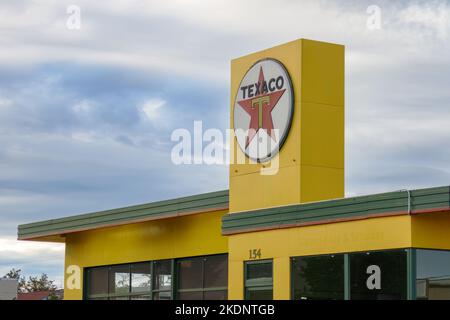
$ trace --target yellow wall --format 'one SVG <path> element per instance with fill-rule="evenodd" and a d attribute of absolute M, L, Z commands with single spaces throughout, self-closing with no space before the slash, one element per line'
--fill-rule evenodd
<path fill-rule="evenodd" d="M 238 159 L 246 158 L 236 142 L 231 144 L 230 187 L 230 213 L 261 208 L 344 197 L 344 46 L 322 42 L 300 39 L 233 60 L 231 66 L 231 128 L 233 128 L 235 100 L 242 79 L 250 67 L 260 59 L 271 58 L 281 61 L 290 75 L 294 92 L 294 112 L 290 131 L 279 153 L 279 172 L 274 175 L 261 175 L 261 167 L 268 164 L 258 164 L 248 159 L 246 164 L 237 163 Z M 259 232 L 229 236 L 229 298 L 234 299 L 243 299 L 243 262 L 249 258 L 249 249 L 261 249 L 264 258 L 274 259 L 274 299 L 289 299 L 290 256 L 346 251 L 356 248 L 367 251 L 372 244 L 393 246 L 389 240 L 394 240 L 403 246 L 408 245 L 409 231 L 392 232 L 393 228 L 383 229 L 387 225 L 377 221 L 364 221 Z M 403 226 L 410 221 L 404 218 L 390 218 L 394 222 Z M 382 238 L 387 232 L 390 237 Z"/>
<path fill-rule="evenodd" d="M 221 235 L 221 218 L 226 212 L 221 211 L 139 223 L 70 234 L 67 234 L 66 247 L 65 269 L 71 265 L 77 265 L 83 267 L 106 265 L 144 261 L 224 253 L 228 252 L 227 243 L 227 238 Z M 82 290 L 71 289 L 65 288 L 65 299 L 82 299 Z"/>
<path fill-rule="evenodd" d="M 411 247 L 411 216 L 399 216 L 378 218 L 329 224 L 247 233 L 229 236 L 229 299 L 244 299 L 244 261 L 249 261 L 249 250 L 256 249 L 261 249 L 261 259 L 273 259 L 274 275 L 274 299 L 290 299 L 290 257 L 336 253 L 376 250 Z"/>
<path fill-rule="evenodd" d="M 294 94 L 294 112 L 291 128 L 287 138 L 279 153 L 280 168 L 278 174 L 270 176 L 260 174 L 261 165 L 249 160 L 248 164 L 237 164 L 237 159 L 245 157 L 237 144 L 233 146 L 230 169 L 230 213 L 234 212 L 276 206 L 344 197 L 344 47 L 340 45 L 301 39 L 252 54 L 233 60 L 231 66 L 231 129 L 234 123 L 233 114 L 236 95 L 242 79 L 250 67 L 257 61 L 264 58 L 274 58 L 283 63 L 291 77 Z"/>
<path fill-rule="evenodd" d="M 412 246 L 418 248 L 422 248 L 441 249 L 450 250 L 450 212 L 442 212 L 438 213 L 428 213 L 415 216 L 412 217 Z"/>

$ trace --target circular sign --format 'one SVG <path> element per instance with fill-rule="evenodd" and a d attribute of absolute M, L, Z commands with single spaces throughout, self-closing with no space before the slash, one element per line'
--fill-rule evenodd
<path fill-rule="evenodd" d="M 234 105 L 234 130 L 237 141 L 242 151 L 251 159 L 258 162 L 264 162 L 269 160 L 275 156 L 282 146 L 288 134 L 290 128 L 294 107 L 293 91 L 290 76 L 282 63 L 274 59 L 268 59 L 270 58 L 257 61 L 247 72 L 240 83 Z"/>

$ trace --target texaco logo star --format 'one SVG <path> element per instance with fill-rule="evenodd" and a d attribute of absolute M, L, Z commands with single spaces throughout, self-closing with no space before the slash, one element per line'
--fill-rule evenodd
<path fill-rule="evenodd" d="M 268 85 L 264 78 L 263 69 L 261 65 L 259 73 L 259 78 L 258 83 L 255 84 L 255 97 L 244 100 L 238 101 L 238 103 L 251 117 L 248 136 L 245 147 L 247 148 L 250 143 L 260 129 L 264 129 L 270 137 L 276 141 L 273 129 L 272 111 L 276 106 L 279 100 L 286 90 L 284 89 L 270 93 L 268 91 Z"/>
<path fill-rule="evenodd" d="M 268 160 L 274 156 L 285 141 L 289 130 L 293 112 L 293 92 L 290 78 L 285 68 L 279 61 L 272 59 L 265 59 L 257 62 L 246 73 L 242 80 L 238 90 L 234 108 L 234 128 L 237 141 L 241 149 L 247 156 L 256 161 L 261 162 Z M 239 132 L 246 132 L 244 136 Z"/>

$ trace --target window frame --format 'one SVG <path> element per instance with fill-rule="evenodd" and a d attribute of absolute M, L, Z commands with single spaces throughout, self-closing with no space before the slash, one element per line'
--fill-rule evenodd
<path fill-rule="evenodd" d="M 346 266 L 348 263 L 348 254 L 346 253 L 333 253 L 329 254 L 326 254 L 310 255 L 290 257 L 290 299 L 293 300 L 297 301 L 301 301 L 303 299 L 297 299 L 299 300 L 294 299 L 295 295 L 295 288 L 294 284 L 295 280 L 293 276 L 294 267 L 294 263 L 295 259 L 302 258 L 313 258 L 317 257 L 338 256 L 342 256 L 343 258 L 343 275 L 344 281 L 343 285 L 344 291 L 344 296 L 342 300 L 338 300 L 338 301 L 347 300 L 347 292 L 348 288 L 347 287 L 347 283 L 349 280 L 349 278 L 346 271 Z"/>
<path fill-rule="evenodd" d="M 110 298 L 128 298 L 129 301 L 131 297 L 143 296 L 147 296 L 151 298 L 147 300 L 153 300 L 153 294 L 160 292 L 171 292 L 171 299 L 173 299 L 172 288 L 167 290 L 154 289 L 153 287 L 154 267 L 153 269 L 154 263 L 164 261 L 170 261 L 172 270 L 173 259 L 165 259 L 161 260 L 145 261 L 137 262 L 120 264 L 108 265 L 91 267 L 83 268 L 85 269 L 83 273 L 85 276 L 84 282 L 83 299 L 88 300 L 105 299 L 110 300 Z M 148 263 L 150 266 L 150 273 L 151 277 L 150 286 L 149 290 L 137 292 L 132 292 L 132 270 L 131 265 L 141 263 Z M 114 293 L 110 293 L 110 272 L 112 268 L 119 266 L 127 266 L 129 271 L 129 288 L 127 293 L 122 293 L 118 294 Z M 108 277 L 107 289 L 108 293 L 104 294 L 89 295 L 89 271 L 93 269 L 100 268 L 105 268 L 105 266 L 108 270 Z M 172 285 L 173 288 L 173 282 Z"/>
<path fill-rule="evenodd" d="M 325 254 L 296 256 L 290 257 L 290 299 L 294 300 L 295 293 L 293 272 L 293 259 L 300 258 L 324 256 L 335 255 L 344 255 L 344 300 L 351 300 L 350 265 L 350 255 L 354 254 L 370 252 L 370 253 L 394 251 L 398 251 L 402 250 L 406 251 L 406 286 L 407 300 L 414 300 L 416 297 L 415 288 L 416 266 L 416 248 L 406 247 L 401 248 L 395 248 L 371 250 L 364 250 L 348 252 L 329 253 Z"/>
<path fill-rule="evenodd" d="M 202 256 L 187 257 L 176 259 L 175 274 L 177 275 L 176 290 L 176 300 L 180 300 L 178 295 L 181 293 L 186 293 L 195 292 L 195 293 L 202 292 L 202 301 L 204 298 L 204 292 L 226 291 L 227 300 L 228 298 L 228 253 L 225 254 L 218 254 Z M 211 257 L 215 257 L 218 256 L 226 256 L 227 262 L 227 286 L 223 287 L 215 287 L 205 288 L 205 263 L 207 258 Z M 201 259 L 202 263 L 201 264 L 201 273 L 202 275 L 201 288 L 180 289 L 180 270 L 179 263 L 184 260 L 188 260 L 190 259 Z"/>
<path fill-rule="evenodd" d="M 274 276 L 274 268 L 273 259 L 263 259 L 261 260 L 254 260 L 244 261 L 244 288 L 243 286 L 244 292 L 244 300 L 248 300 L 248 291 L 255 291 L 272 290 L 272 301 L 274 292 L 273 288 Z M 269 264 L 270 262 L 272 274 L 271 281 L 259 281 L 261 282 L 255 281 L 248 284 L 248 270 L 247 266 L 251 265 L 264 264 Z"/>
<path fill-rule="evenodd" d="M 162 259 L 158 260 L 142 261 L 127 263 L 86 267 L 83 268 L 83 300 L 95 300 L 104 299 L 108 300 L 112 298 L 126 298 L 129 300 L 134 297 L 142 296 L 149 297 L 149 300 L 154 300 L 154 295 L 163 292 L 170 292 L 170 300 L 178 300 L 178 292 L 202 292 L 202 297 L 204 297 L 204 292 L 222 291 L 226 291 L 226 299 L 228 299 L 228 267 L 229 269 L 228 253 L 221 253 L 219 254 L 200 256 L 186 257 L 174 259 Z M 178 262 L 187 259 L 193 259 L 198 258 L 202 259 L 202 288 L 186 289 L 179 289 L 179 273 Z M 205 277 L 204 268 L 205 262 L 208 257 L 213 257 L 216 256 L 224 256 L 227 264 L 227 272 L 226 270 L 227 282 L 225 287 L 218 287 L 204 288 Z M 132 270 L 131 265 L 140 263 L 149 263 L 151 278 L 149 290 L 137 292 L 132 292 Z M 129 269 L 129 288 L 127 293 L 110 293 L 110 272 L 112 267 L 125 266 Z M 107 268 L 107 285 L 106 289 L 107 293 L 97 294 L 89 294 L 89 287 L 90 283 L 89 278 L 89 272 L 98 268 Z M 156 289 L 154 285 L 155 277 L 155 263 L 170 262 L 171 288 L 169 289 Z"/>

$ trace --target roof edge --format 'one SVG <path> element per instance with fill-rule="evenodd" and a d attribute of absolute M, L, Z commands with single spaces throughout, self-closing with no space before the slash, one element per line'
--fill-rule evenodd
<path fill-rule="evenodd" d="M 223 190 L 207 193 L 138 205 L 109 210 L 107 210 L 55 219 L 46 220 L 32 223 L 24 224 L 18 226 L 18 240 L 30 240 L 42 237 L 58 235 L 95 229 L 116 226 L 125 224 L 164 219 L 228 209 L 228 190 Z"/>

